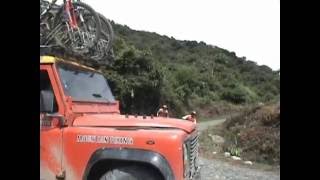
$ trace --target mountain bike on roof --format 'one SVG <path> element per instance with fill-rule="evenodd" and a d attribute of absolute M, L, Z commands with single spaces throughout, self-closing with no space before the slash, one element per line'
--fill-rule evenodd
<path fill-rule="evenodd" d="M 112 45 L 114 40 L 114 32 L 111 24 L 109 20 L 101 14 L 99 13 L 97 13 L 100 19 L 101 25 L 101 34 L 100 38 L 95 46 L 92 48 L 90 50 L 86 55 L 98 63 L 104 64 L 106 63 L 110 63 L 112 62 L 107 62 L 105 61 L 109 61 L 114 58 L 113 57 Z"/>
<path fill-rule="evenodd" d="M 67 50 L 74 52 L 78 54 L 83 54 L 88 52 L 90 48 L 93 48 L 97 43 L 100 38 L 101 32 L 101 26 L 99 17 L 95 11 L 88 5 L 78 0 L 63 0 L 63 4 L 59 6 L 56 5 L 57 0 L 54 0 L 49 4 L 42 0 L 43 7 L 41 9 L 41 0 L 40 3 L 40 24 L 40 33 L 42 28 L 43 33 L 39 35 L 41 40 L 40 45 L 52 45 L 53 43 Z M 47 6 L 43 5 L 47 3 Z"/>

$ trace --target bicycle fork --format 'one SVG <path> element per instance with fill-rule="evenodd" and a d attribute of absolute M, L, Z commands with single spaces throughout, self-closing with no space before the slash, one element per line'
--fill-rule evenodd
<path fill-rule="evenodd" d="M 67 1 L 65 5 L 65 11 L 67 14 L 69 23 L 72 29 L 74 29 L 78 28 L 78 26 L 76 18 L 74 11 L 75 11 L 74 8 L 73 4 L 69 1 Z"/>

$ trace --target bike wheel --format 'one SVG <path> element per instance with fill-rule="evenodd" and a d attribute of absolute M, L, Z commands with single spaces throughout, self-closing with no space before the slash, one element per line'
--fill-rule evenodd
<path fill-rule="evenodd" d="M 98 14 L 100 19 L 101 25 L 101 29 L 106 33 L 105 37 L 107 38 L 108 42 L 107 47 L 104 49 L 108 52 L 112 47 L 114 39 L 114 32 L 112 26 L 110 22 L 106 17 L 99 13 Z"/>
<path fill-rule="evenodd" d="M 107 59 L 108 55 L 109 55 L 108 53 L 110 49 L 107 49 L 109 44 L 110 44 L 108 38 L 109 40 L 109 38 L 106 32 L 102 31 L 101 32 L 101 37 L 97 43 L 92 49 L 91 47 L 89 54 L 87 55 L 91 57 L 89 58 L 97 62 L 101 62 Z"/>
<path fill-rule="evenodd" d="M 98 13 L 100 19 L 101 25 L 101 36 L 98 42 L 94 47 L 90 49 L 90 51 L 88 55 L 90 58 L 90 59 L 103 64 L 108 62 L 105 61 L 109 61 L 112 57 L 112 53 L 111 50 L 114 38 L 114 33 L 113 29 L 109 20 L 102 15 L 103 14 Z"/>
<path fill-rule="evenodd" d="M 54 27 L 53 24 L 53 20 L 56 14 L 57 8 L 58 7 L 53 7 L 53 8 L 44 14 L 40 17 L 40 45 L 50 45 L 53 43 L 54 45 L 54 34 L 57 30 L 57 27 Z M 53 27 L 56 29 L 51 29 Z"/>
<path fill-rule="evenodd" d="M 84 3 L 80 2 L 74 2 L 73 5 L 77 23 L 78 27 L 76 28 L 71 28 L 63 6 L 60 9 L 54 20 L 54 26 L 62 26 L 59 31 L 55 35 L 55 40 L 57 44 L 67 50 L 70 50 L 76 53 L 81 54 L 88 53 L 89 49 L 95 46 L 100 38 L 101 32 L 101 27 L 100 20 L 96 12 L 88 5 Z"/>

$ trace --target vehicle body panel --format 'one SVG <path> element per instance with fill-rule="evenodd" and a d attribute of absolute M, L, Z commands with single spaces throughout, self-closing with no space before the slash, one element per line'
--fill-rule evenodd
<path fill-rule="evenodd" d="M 183 179 L 184 166 L 183 165 L 183 143 L 192 134 L 198 133 L 195 124 L 185 120 L 169 118 L 144 116 L 121 115 L 118 101 L 109 103 L 103 102 L 97 102 L 75 101 L 69 96 L 65 94 L 56 65 L 56 61 L 72 64 L 88 70 L 98 72 L 91 68 L 83 66 L 77 63 L 66 61 L 56 58 L 45 56 L 40 58 L 40 69 L 48 72 L 58 107 L 58 111 L 56 116 L 47 116 L 44 114 L 40 114 L 40 154 L 41 178 L 48 179 L 55 179 L 57 175 L 68 180 L 76 180 L 83 179 L 86 168 L 91 157 L 98 149 L 119 148 L 144 150 L 157 153 L 164 157 L 170 166 L 176 179 L 178 180 Z"/>

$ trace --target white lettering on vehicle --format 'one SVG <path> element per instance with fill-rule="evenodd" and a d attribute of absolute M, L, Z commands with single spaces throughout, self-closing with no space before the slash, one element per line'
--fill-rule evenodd
<path fill-rule="evenodd" d="M 76 142 L 81 143 L 94 143 L 111 144 L 133 144 L 133 138 L 131 137 L 125 137 L 109 136 L 105 136 L 87 135 L 77 135 L 77 139 Z"/>

